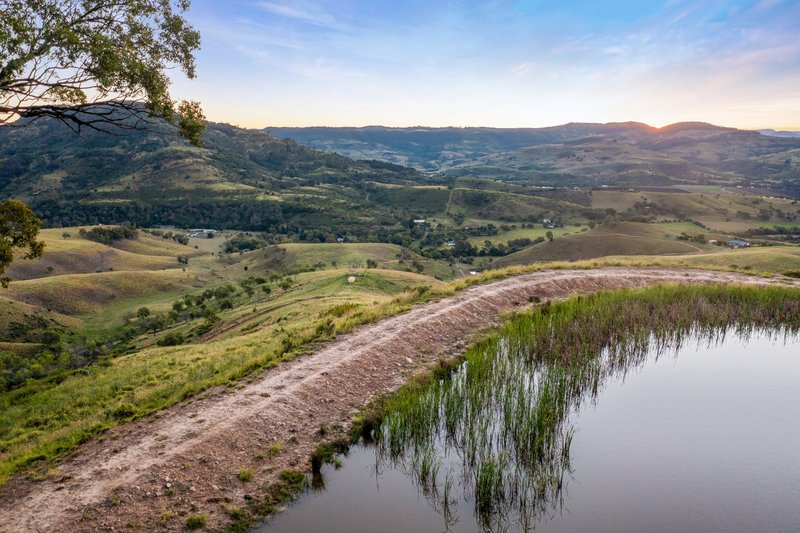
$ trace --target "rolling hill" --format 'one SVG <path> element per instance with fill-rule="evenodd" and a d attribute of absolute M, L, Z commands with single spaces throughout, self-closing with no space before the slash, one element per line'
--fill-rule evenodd
<path fill-rule="evenodd" d="M 412 169 L 375 161 L 355 161 L 342 156 L 305 147 L 292 141 L 280 140 L 262 131 L 246 130 L 223 124 L 210 124 L 203 138 L 204 148 L 193 148 L 164 126 L 151 131 L 123 131 L 110 135 L 88 130 L 79 136 L 55 120 L 41 120 L 23 127 L 0 126 L 0 197 L 15 197 L 28 202 L 50 226 L 70 226 L 129 221 L 148 226 L 163 224 L 261 230 L 313 219 L 315 215 L 324 212 L 324 220 L 334 227 L 353 222 L 362 225 L 371 221 L 367 216 L 354 220 L 353 212 L 361 208 L 365 194 L 359 191 L 368 183 L 409 184 L 428 183 L 427 177 Z"/>
<path fill-rule="evenodd" d="M 790 136 L 776 136 L 693 122 L 655 128 L 639 122 L 601 124 L 572 123 L 556 127 L 521 129 L 467 128 L 388 128 L 379 126 L 360 128 L 267 128 L 273 135 L 352 157 L 377 159 L 453 176 L 472 176 L 557 186 L 626 186 L 700 184 L 756 185 L 800 194 L 800 139 Z"/>

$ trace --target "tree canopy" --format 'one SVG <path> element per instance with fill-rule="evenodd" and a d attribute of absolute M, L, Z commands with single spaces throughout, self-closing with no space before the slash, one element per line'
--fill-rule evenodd
<path fill-rule="evenodd" d="M 143 128 L 161 117 L 176 125 L 180 133 L 194 144 L 199 145 L 205 118 L 197 102 L 175 102 L 170 98 L 168 70 L 179 69 L 190 79 L 195 77 L 194 52 L 200 47 L 200 35 L 183 17 L 190 4 L 190 0 L 0 0 L 0 124 L 16 122 L 23 124 L 41 117 L 56 118 L 78 131 L 85 127 L 107 131 L 110 126 L 126 129 Z"/>
<path fill-rule="evenodd" d="M 25 250 L 25 259 L 32 259 L 41 257 L 43 253 L 44 243 L 36 239 L 41 223 L 28 206 L 17 200 L 10 199 L 0 202 L 0 285 L 7 287 L 11 279 L 4 275 L 6 269 L 14 259 L 15 250 Z"/>

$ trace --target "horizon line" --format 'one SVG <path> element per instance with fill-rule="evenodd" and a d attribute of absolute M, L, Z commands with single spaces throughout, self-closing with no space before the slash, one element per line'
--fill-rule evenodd
<path fill-rule="evenodd" d="M 703 121 L 680 121 L 659 126 L 654 126 L 645 122 L 632 120 L 626 121 L 592 122 L 572 121 L 544 126 L 495 126 L 473 125 L 459 126 L 455 125 L 437 126 L 419 124 L 403 126 L 383 124 L 339 125 L 316 124 L 312 125 L 279 125 L 273 124 L 261 127 L 242 126 L 224 122 L 220 122 L 245 129 L 257 129 L 284 128 L 301 129 L 314 128 L 347 129 L 383 128 L 392 129 L 486 129 L 509 130 L 528 130 L 553 128 L 574 125 L 640 125 L 655 130 L 663 130 L 675 126 L 691 124 L 709 126 L 722 129 L 732 129 L 740 131 L 751 131 L 755 132 L 766 131 L 800 133 L 800 126 L 780 127 L 772 126 L 752 128 L 745 128 L 721 125 Z"/>

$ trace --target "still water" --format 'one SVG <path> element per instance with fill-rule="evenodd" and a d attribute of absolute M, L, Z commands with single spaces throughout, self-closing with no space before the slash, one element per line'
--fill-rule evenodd
<path fill-rule="evenodd" d="M 605 531 L 612 532 L 669 531 L 800 531 L 800 338 L 761 333 L 745 339 L 732 334 L 716 344 L 691 339 L 678 349 L 648 356 L 627 368 L 605 377 L 596 391 L 572 405 L 564 427 L 570 431 L 569 466 L 563 470 L 563 484 L 548 504 L 528 525 L 537 532 Z M 444 472 L 464 472 L 462 457 L 446 445 L 437 446 L 441 467 L 435 496 L 419 482 L 418 467 L 388 459 L 374 446 L 353 446 L 339 469 L 327 466 L 323 470 L 325 489 L 308 492 L 296 503 L 256 530 L 263 533 L 312 531 L 365 532 L 520 530 L 527 524 L 514 516 L 502 517 L 488 524 L 480 520 L 475 510 L 474 491 L 457 475 L 446 497 L 449 504 L 443 510 Z"/>

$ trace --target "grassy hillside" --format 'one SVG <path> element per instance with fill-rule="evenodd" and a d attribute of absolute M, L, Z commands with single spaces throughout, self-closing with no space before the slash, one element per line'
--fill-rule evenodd
<path fill-rule="evenodd" d="M 591 195 L 592 206 L 599 209 L 614 209 L 621 212 L 628 211 L 647 216 L 696 220 L 711 228 L 723 231 L 735 232 L 759 225 L 785 224 L 796 221 L 800 208 L 795 200 L 776 197 L 768 197 L 758 193 L 734 188 L 709 187 L 701 190 L 667 192 L 663 191 L 622 191 L 594 190 Z"/>
<path fill-rule="evenodd" d="M 136 271 L 104 272 L 89 274 L 69 274 L 38 279 L 19 281 L 12 283 L 7 294 L 18 300 L 29 304 L 69 315 L 86 315 L 97 312 L 119 300 L 157 295 L 166 292 L 174 292 L 181 288 L 191 287 L 198 280 L 192 275 L 175 269 L 168 271 L 153 272 L 147 271 Z"/>
<path fill-rule="evenodd" d="M 377 268 L 402 271 L 415 270 L 412 265 L 416 262 L 423 267 L 423 272 L 430 276 L 446 279 L 454 277 L 454 271 L 439 262 L 428 259 L 395 244 L 375 243 L 321 243 L 317 244 L 297 243 L 285 243 L 277 246 L 277 250 L 273 249 L 264 253 L 265 269 L 271 265 L 278 264 L 288 271 L 304 270 L 309 268 L 326 269 L 344 268 L 355 269 L 366 268 L 368 259 L 374 261 Z M 260 262 L 259 251 L 248 254 L 254 257 L 256 268 Z"/>
<path fill-rule="evenodd" d="M 89 130 L 79 137 L 57 120 L 41 120 L 22 128 L 0 127 L 0 195 L 17 197 L 29 203 L 50 226 L 63 226 L 130 221 L 143 226 L 173 224 L 185 227 L 191 226 L 264 230 L 272 227 L 301 222 L 308 227 L 315 216 L 324 218 L 325 226 L 369 225 L 376 212 L 368 212 L 358 189 L 370 181 L 385 183 L 423 183 L 429 181 L 427 177 L 411 169 L 379 162 L 357 161 L 278 139 L 261 131 L 246 130 L 223 124 L 210 124 L 203 137 L 204 148 L 191 147 L 166 127 L 156 127 L 154 131 L 126 131 L 114 137 Z M 355 215 L 359 210 L 366 212 L 362 218 Z"/>
<path fill-rule="evenodd" d="M 401 296 L 401 301 L 409 301 L 413 295 L 402 293 L 406 288 L 419 285 L 434 286 L 439 282 L 418 274 L 381 270 L 307 272 L 296 276 L 292 287 L 267 301 L 249 303 L 226 312 L 216 326 L 207 332 L 202 343 L 175 347 L 155 347 L 117 358 L 107 365 L 94 365 L 57 383 L 32 382 L 23 388 L 0 394 L 0 405 L 5 415 L 0 422 L 0 480 L 18 468 L 35 463 L 39 457 L 51 457 L 101 429 L 158 409 L 216 385 L 232 383 L 254 369 L 273 365 L 307 348 L 307 343 L 351 328 L 354 324 L 396 311 L 400 303 L 391 303 L 394 297 Z"/>
<path fill-rule="evenodd" d="M 142 233 L 134 240 L 119 240 L 109 246 L 81 238 L 78 232 L 80 227 L 68 230 L 57 229 L 43 230 L 40 234 L 40 240 L 45 241 L 45 253 L 39 261 L 16 261 L 8 271 L 11 278 L 17 280 L 25 280 L 65 274 L 81 274 L 108 271 L 127 271 L 160 270 L 178 267 L 177 255 L 197 256 L 197 251 L 189 247 Z"/>
<path fill-rule="evenodd" d="M 715 232 L 692 222 L 637 223 L 631 222 L 610 222 L 589 230 L 584 227 L 582 232 L 573 233 L 565 232 L 566 228 L 560 228 L 561 232 L 556 231 L 554 242 L 544 242 L 496 260 L 497 265 L 525 264 L 540 261 L 571 261 L 609 256 L 681 256 L 700 255 L 704 257 L 715 256 L 723 251 L 719 246 L 713 246 L 712 241 L 724 242 L 732 238 L 729 234 Z M 715 261 L 710 261 L 708 266 L 721 266 Z M 691 263 L 700 266 L 704 263 L 699 260 Z M 764 268 L 770 271 L 781 271 L 771 268 Z M 764 248 L 754 248 L 747 251 L 760 250 Z"/>
<path fill-rule="evenodd" d="M 630 231 L 630 225 L 616 225 L 612 224 L 584 233 L 565 236 L 533 246 L 498 259 L 495 263 L 501 266 L 537 262 L 562 261 L 571 261 L 610 256 L 664 255 L 696 253 L 705 250 L 699 246 L 673 239 L 661 238 L 651 235 L 637 235 Z"/>

